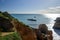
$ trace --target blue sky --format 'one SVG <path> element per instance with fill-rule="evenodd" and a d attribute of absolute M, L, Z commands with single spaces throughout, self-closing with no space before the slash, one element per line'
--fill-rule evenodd
<path fill-rule="evenodd" d="M 54 12 L 54 8 L 55 9 L 60 9 L 60 0 L 0 0 L 0 11 L 7 11 L 13 13 L 40 13 L 44 12 L 42 13 L 46 12 L 47 13 L 47 9 L 48 10 L 51 10 L 49 11 L 48 12 L 53 13 L 53 12 L 51 12 L 52 8 Z"/>

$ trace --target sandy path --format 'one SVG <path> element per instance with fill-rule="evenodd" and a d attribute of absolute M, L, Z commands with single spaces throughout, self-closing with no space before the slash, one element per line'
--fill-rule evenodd
<path fill-rule="evenodd" d="M 1 36 L 4 36 L 15 33 L 13 32 L 2 32 Z"/>

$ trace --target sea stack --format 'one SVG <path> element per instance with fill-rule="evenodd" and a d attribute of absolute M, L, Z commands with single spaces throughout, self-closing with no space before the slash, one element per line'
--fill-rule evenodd
<path fill-rule="evenodd" d="M 60 29 L 60 17 L 58 17 L 57 19 L 56 17 L 55 23 L 53 27 L 53 28 L 58 29 Z"/>

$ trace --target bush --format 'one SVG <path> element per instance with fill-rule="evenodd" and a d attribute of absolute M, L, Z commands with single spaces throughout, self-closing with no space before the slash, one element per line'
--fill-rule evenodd
<path fill-rule="evenodd" d="M 21 39 L 18 34 L 19 33 L 14 32 L 16 33 L 11 34 L 1 37 L 0 36 L 0 40 L 21 40 Z"/>

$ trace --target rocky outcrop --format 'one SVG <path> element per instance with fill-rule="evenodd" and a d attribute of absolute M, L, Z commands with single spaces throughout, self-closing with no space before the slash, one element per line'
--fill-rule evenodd
<path fill-rule="evenodd" d="M 53 28 L 58 29 L 60 29 L 60 17 L 58 17 L 57 19 L 56 17 L 55 23 L 53 27 Z"/>
<path fill-rule="evenodd" d="M 3 32 L 8 32 L 13 31 L 13 27 L 14 27 L 11 22 L 12 21 L 12 17 L 9 13 L 8 15 L 8 12 L 1 12 L 0 10 L 0 31 Z"/>
<path fill-rule="evenodd" d="M 51 30 L 49 30 L 47 36 L 48 34 L 47 39 L 49 40 L 53 40 L 53 38 L 52 34 L 53 34 Z"/>
<path fill-rule="evenodd" d="M 33 29 L 36 34 L 37 38 L 37 40 L 53 40 L 52 31 L 48 30 L 47 26 L 44 24 L 40 24 L 38 29 Z"/>
<path fill-rule="evenodd" d="M 41 31 L 37 29 L 33 29 L 36 34 L 37 40 L 42 40 L 42 35 Z"/>
<path fill-rule="evenodd" d="M 39 31 L 40 29 L 41 33 L 47 34 L 48 30 L 48 27 L 44 24 L 40 24 L 39 27 Z"/>
<path fill-rule="evenodd" d="M 9 32 L 13 30 L 13 26 L 10 20 L 6 19 L 2 17 L 0 17 L 0 31 L 5 32 Z"/>

